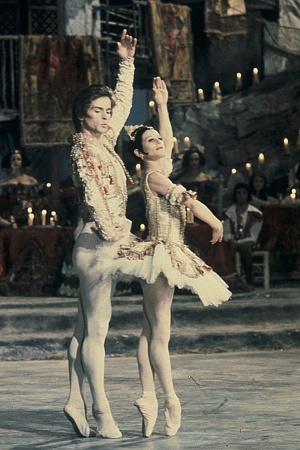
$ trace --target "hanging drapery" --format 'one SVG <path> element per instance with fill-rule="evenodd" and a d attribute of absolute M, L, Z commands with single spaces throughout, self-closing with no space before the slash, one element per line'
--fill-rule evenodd
<path fill-rule="evenodd" d="M 196 98 L 193 77 L 194 66 L 193 61 L 193 52 L 190 15 L 190 9 L 184 6 L 169 4 L 162 4 L 155 1 L 150 1 L 151 28 L 153 45 L 152 49 L 156 73 L 164 79 L 167 85 L 169 92 L 169 99 L 170 103 L 182 104 L 195 102 Z"/>
<path fill-rule="evenodd" d="M 234 35 L 247 35 L 246 7 L 245 0 L 205 0 L 205 32 L 208 34 L 215 34 L 220 37 Z"/>
<path fill-rule="evenodd" d="M 103 82 L 102 78 L 100 44 L 97 38 L 89 36 L 20 36 L 20 116 L 21 142 L 23 146 L 40 147 L 49 147 L 66 145 L 68 136 L 74 131 L 72 123 L 72 104 L 74 97 L 79 90 L 90 84 Z"/>

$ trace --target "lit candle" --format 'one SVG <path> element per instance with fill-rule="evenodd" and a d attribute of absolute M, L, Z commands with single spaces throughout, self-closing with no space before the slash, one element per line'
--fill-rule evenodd
<path fill-rule="evenodd" d="M 233 175 L 237 173 L 235 172 L 237 172 L 235 168 L 232 168 L 231 170 L 231 174 L 233 174 Z"/>
<path fill-rule="evenodd" d="M 218 81 L 217 80 L 214 84 L 213 93 L 213 100 L 216 100 L 220 98 L 221 96 L 221 94 L 220 85 Z"/>
<path fill-rule="evenodd" d="M 174 154 L 178 154 L 179 152 L 178 141 L 176 137 L 173 137 L 173 142 L 174 148 L 173 146 L 174 150 Z"/>
<path fill-rule="evenodd" d="M 57 221 L 57 214 L 54 210 L 53 212 L 52 210 L 51 215 L 53 217 L 54 223 Z"/>
<path fill-rule="evenodd" d="M 141 164 L 137 163 L 139 164 L 136 164 L 136 174 L 138 178 L 141 178 Z"/>
<path fill-rule="evenodd" d="M 50 217 L 50 226 L 54 227 L 55 226 L 55 222 L 54 217 Z"/>
<path fill-rule="evenodd" d="M 46 210 L 42 210 L 41 214 L 42 218 L 42 225 L 45 226 L 46 224 L 46 216 L 47 212 Z"/>
<path fill-rule="evenodd" d="M 194 215 L 190 209 L 191 208 L 186 208 L 187 216 L 187 223 L 194 223 Z"/>
<path fill-rule="evenodd" d="M 258 70 L 257 68 L 253 68 L 253 84 L 255 84 L 259 83 L 259 75 Z"/>
<path fill-rule="evenodd" d="M 32 213 L 32 207 L 28 207 L 27 210 L 28 214 Z"/>
<path fill-rule="evenodd" d="M 149 108 L 149 112 L 152 114 L 155 114 L 155 105 L 154 101 L 149 101 L 149 106 L 148 104 Z"/>
<path fill-rule="evenodd" d="M 204 93 L 203 89 L 198 89 L 198 98 L 199 102 L 205 101 L 204 100 Z"/>
<path fill-rule="evenodd" d="M 185 148 L 189 148 L 190 146 L 190 138 L 189 137 L 185 137 L 184 140 L 184 146 Z"/>
<path fill-rule="evenodd" d="M 34 221 L 34 215 L 33 213 L 29 213 L 28 216 L 28 226 L 32 226 Z"/>
<path fill-rule="evenodd" d="M 250 177 L 252 173 L 252 167 L 251 163 L 247 162 L 245 165 L 246 170 L 248 173 Z"/>
<path fill-rule="evenodd" d="M 146 228 L 145 224 L 140 224 L 140 231 L 143 232 L 144 232 Z"/>
<path fill-rule="evenodd" d="M 220 85 L 218 81 L 217 80 L 214 84 L 214 89 L 217 94 L 221 94 Z"/>
<path fill-rule="evenodd" d="M 49 181 L 47 184 L 46 182 L 46 187 L 50 189 L 52 185 L 51 184 Z"/>
<path fill-rule="evenodd" d="M 291 191 L 290 198 L 292 202 L 295 202 L 296 198 L 296 193 L 292 192 Z"/>
<path fill-rule="evenodd" d="M 242 88 L 242 75 L 241 73 L 237 73 L 236 76 L 236 90 L 238 90 Z"/>
<path fill-rule="evenodd" d="M 259 167 L 261 170 L 261 166 L 264 164 L 265 160 L 264 155 L 265 154 L 261 153 L 258 155 L 258 159 Z"/>
<path fill-rule="evenodd" d="M 286 153 L 288 154 L 290 153 L 289 148 L 289 142 L 288 138 L 284 138 L 283 143 L 284 148 Z"/>

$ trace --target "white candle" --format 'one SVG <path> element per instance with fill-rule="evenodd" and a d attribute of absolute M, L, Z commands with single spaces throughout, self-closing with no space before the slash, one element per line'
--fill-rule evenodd
<path fill-rule="evenodd" d="M 173 142 L 174 148 L 173 146 L 174 150 L 174 154 L 178 154 L 179 152 L 178 141 L 176 137 L 173 137 Z"/>
<path fill-rule="evenodd" d="M 190 208 L 187 207 L 186 209 L 187 215 L 187 223 L 194 223 L 194 215 L 190 209 Z"/>
<path fill-rule="evenodd" d="M 214 84 L 214 90 L 217 94 L 221 94 L 220 85 L 220 84 L 217 80 Z"/>
<path fill-rule="evenodd" d="M 237 172 L 235 168 L 232 168 L 231 170 L 231 174 L 236 174 L 236 172 Z"/>
<path fill-rule="evenodd" d="M 28 216 L 28 226 L 32 226 L 34 221 L 34 215 L 33 213 L 29 213 Z"/>
<path fill-rule="evenodd" d="M 205 101 L 204 100 L 204 93 L 203 89 L 198 89 L 198 98 L 199 102 Z"/>
<path fill-rule="evenodd" d="M 143 232 L 144 232 L 146 228 L 145 224 L 140 224 L 140 231 Z"/>
<path fill-rule="evenodd" d="M 242 75 L 241 73 L 237 73 L 236 76 L 236 90 L 238 90 L 242 88 Z"/>
<path fill-rule="evenodd" d="M 41 214 L 42 218 L 42 225 L 45 226 L 46 224 L 46 216 L 47 212 L 46 210 L 42 210 Z"/>
<path fill-rule="evenodd" d="M 265 162 L 264 155 L 265 154 L 261 153 L 258 156 L 258 167 L 260 171 L 262 168 L 262 166 L 264 163 Z"/>
<path fill-rule="evenodd" d="M 54 226 L 57 220 L 57 215 L 56 211 L 52 211 L 51 213 L 52 219 L 53 217 L 54 224 Z M 51 223 L 51 218 L 50 221 Z"/>
<path fill-rule="evenodd" d="M 245 167 L 249 175 L 250 177 L 252 173 L 252 167 L 251 162 L 250 164 L 249 162 L 245 164 Z"/>
<path fill-rule="evenodd" d="M 54 227 L 55 225 L 55 221 L 53 217 L 50 217 L 50 226 Z"/>
<path fill-rule="evenodd" d="M 293 193 L 290 194 L 290 198 L 292 202 L 295 202 L 296 198 L 296 193 L 291 192 Z"/>
<path fill-rule="evenodd" d="M 190 138 L 188 137 L 184 137 L 184 146 L 186 149 L 190 147 Z"/>
<path fill-rule="evenodd" d="M 136 164 L 136 174 L 138 178 L 141 178 L 141 164 L 137 163 L 139 164 Z"/>
<path fill-rule="evenodd" d="M 151 114 L 155 114 L 155 105 L 154 101 L 149 101 L 148 107 L 149 105 L 149 111 Z"/>
<path fill-rule="evenodd" d="M 253 68 L 253 84 L 255 84 L 259 83 L 259 73 L 257 68 Z"/>
<path fill-rule="evenodd" d="M 289 142 L 288 138 L 284 138 L 283 143 L 284 148 L 286 153 L 288 154 L 290 153 L 289 150 Z"/>
<path fill-rule="evenodd" d="M 46 182 L 46 187 L 50 189 L 52 185 L 51 184 L 49 181 L 47 184 Z"/>

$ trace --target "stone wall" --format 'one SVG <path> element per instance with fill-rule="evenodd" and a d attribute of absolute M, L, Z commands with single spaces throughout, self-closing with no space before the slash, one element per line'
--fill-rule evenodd
<path fill-rule="evenodd" d="M 300 81 L 299 72 L 283 73 L 269 77 L 247 89 L 224 97 L 219 100 L 199 103 L 193 106 L 177 107 L 171 111 L 174 134 L 178 139 L 181 152 L 184 152 L 183 143 L 184 137 L 188 136 L 192 145 L 199 144 L 204 145 L 207 168 L 224 175 L 225 179 L 229 176 L 233 167 L 246 175 L 245 163 L 250 162 L 254 170 L 258 168 L 258 154 L 262 152 L 265 157 L 264 169 L 270 182 L 279 170 L 283 168 L 288 172 L 289 159 L 283 145 L 283 138 L 289 138 L 289 148 L 295 159 L 299 160 L 299 151 L 296 146 L 300 124 L 300 111 L 299 107 L 300 93 Z"/>

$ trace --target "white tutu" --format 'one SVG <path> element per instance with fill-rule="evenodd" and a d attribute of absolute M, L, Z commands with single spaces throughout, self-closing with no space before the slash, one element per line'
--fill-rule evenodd
<path fill-rule="evenodd" d="M 183 249 L 177 246 L 167 246 L 163 243 L 150 241 L 138 241 L 136 237 L 131 234 L 131 243 L 125 244 L 110 246 L 109 248 L 110 258 L 106 258 L 105 246 L 99 246 L 99 252 L 97 258 L 97 269 L 104 278 L 111 275 L 117 281 L 131 281 L 135 279 L 144 279 L 148 284 L 153 284 L 159 275 L 163 274 L 168 279 L 168 284 L 172 287 L 176 286 L 181 289 L 187 289 L 199 296 L 204 306 L 213 305 L 217 306 L 231 297 L 231 293 L 228 289 L 227 284 L 208 266 L 199 258 L 186 247 Z M 113 249 L 116 255 L 112 258 Z M 103 259 L 103 249 L 105 253 L 105 257 Z"/>

